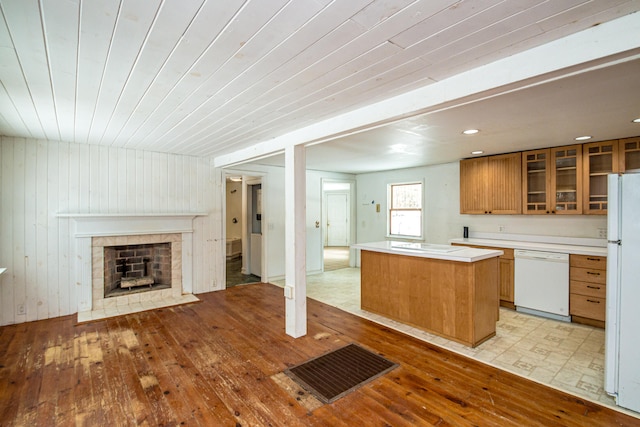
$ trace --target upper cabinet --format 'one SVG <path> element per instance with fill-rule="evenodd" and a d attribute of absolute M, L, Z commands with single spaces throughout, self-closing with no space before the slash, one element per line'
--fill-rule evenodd
<path fill-rule="evenodd" d="M 557 214 L 582 214 L 582 169 L 583 165 L 582 160 L 583 151 L 581 145 L 568 146 L 553 148 L 550 150 L 552 166 L 551 183 L 551 187 L 553 202 L 552 209 Z"/>
<path fill-rule="evenodd" d="M 551 210 L 549 201 L 550 185 L 550 174 L 549 149 L 529 151 L 522 153 L 523 174 L 522 181 L 524 198 L 522 211 L 526 214 L 548 214 Z"/>
<path fill-rule="evenodd" d="M 509 154 L 461 160 L 460 165 L 460 213 L 465 214 L 521 214 L 521 170 L 522 166 L 520 153 Z"/>
<path fill-rule="evenodd" d="M 632 138 L 628 138 L 619 140 L 619 172 L 632 171 L 640 171 L 640 137 L 636 137 Z"/>
<path fill-rule="evenodd" d="M 522 152 L 523 176 L 522 180 L 523 186 L 523 214 L 582 214 L 581 174 L 582 166 L 582 145 L 574 145 L 547 149 Z"/>
<path fill-rule="evenodd" d="M 618 154 L 618 140 L 612 140 L 583 144 L 583 151 L 584 177 L 583 187 L 584 201 L 584 213 L 589 214 L 607 214 L 607 175 L 614 172 L 618 172 L 619 165 Z"/>
<path fill-rule="evenodd" d="M 460 178 L 461 214 L 596 214 L 605 215 L 607 211 L 607 174 L 633 171 L 640 172 L 640 136 L 616 140 L 596 142 L 469 159 L 460 161 Z"/>

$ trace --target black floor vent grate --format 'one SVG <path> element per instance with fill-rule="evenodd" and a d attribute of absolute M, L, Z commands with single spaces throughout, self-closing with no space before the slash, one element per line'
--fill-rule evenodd
<path fill-rule="evenodd" d="M 304 388 L 324 403 L 330 403 L 361 386 L 390 371 L 399 365 L 354 344 L 351 344 L 286 370 L 285 373 Z"/>

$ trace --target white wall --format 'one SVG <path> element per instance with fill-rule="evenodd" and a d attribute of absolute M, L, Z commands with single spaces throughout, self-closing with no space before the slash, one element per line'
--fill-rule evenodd
<path fill-rule="evenodd" d="M 262 190 L 263 212 L 262 216 L 264 255 L 263 259 L 266 264 L 266 276 L 263 280 L 273 281 L 283 279 L 285 275 L 285 218 L 284 167 L 248 164 L 233 169 L 232 173 L 262 176 Z M 350 181 L 354 181 L 356 176 L 349 174 L 315 171 L 306 172 L 306 229 L 307 233 L 306 256 L 306 269 L 308 273 L 316 273 L 322 270 L 323 261 L 322 228 L 315 228 L 315 221 L 322 223 L 322 179 L 330 179 Z"/>
<path fill-rule="evenodd" d="M 210 166 L 208 159 L 109 147 L 20 138 L 0 137 L 0 266 L 9 268 L 0 278 L 0 321 L 2 325 L 55 317 L 78 312 L 74 267 L 75 263 L 69 258 L 74 241 L 70 234 L 70 219 L 56 217 L 57 213 L 128 213 L 207 212 L 207 216 L 197 217 L 194 221 L 194 293 L 212 291 L 225 285 L 219 266 L 224 258 L 224 248 L 221 243 L 221 173 Z M 17 314 L 18 305 L 24 305 L 25 315 Z"/>
<path fill-rule="evenodd" d="M 359 243 L 385 240 L 386 230 L 387 184 L 391 183 L 425 179 L 425 241 L 442 244 L 447 243 L 449 239 L 462 236 L 463 226 L 469 226 L 470 231 L 499 233 L 499 226 L 505 226 L 504 233 L 555 236 L 598 238 L 599 228 L 606 228 L 606 216 L 596 215 L 460 215 L 459 162 L 446 164 L 358 175 L 357 180 L 358 196 L 357 210 L 358 223 L 357 234 Z M 381 205 L 380 213 L 375 213 L 375 205 L 370 204 L 372 200 Z"/>

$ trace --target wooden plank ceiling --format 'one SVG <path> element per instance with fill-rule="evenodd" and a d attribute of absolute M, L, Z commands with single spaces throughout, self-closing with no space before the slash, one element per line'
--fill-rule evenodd
<path fill-rule="evenodd" d="M 105 145 L 202 156 L 215 156 L 228 153 L 392 96 L 397 95 L 639 10 L 638 0 L 591 1 L 587 0 L 466 0 L 143 0 L 0 0 L 0 134 Z"/>

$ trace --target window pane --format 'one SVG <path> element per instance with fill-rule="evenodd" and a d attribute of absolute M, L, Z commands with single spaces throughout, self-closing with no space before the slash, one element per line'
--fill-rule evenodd
<path fill-rule="evenodd" d="M 417 184 L 411 184 L 393 185 L 391 189 L 392 193 L 391 195 L 392 199 L 392 209 L 421 209 L 421 189 L 422 185 L 419 183 Z"/>
<path fill-rule="evenodd" d="M 391 211 L 391 227 L 390 234 L 395 235 L 414 236 L 418 237 L 421 236 L 421 211 Z"/>

